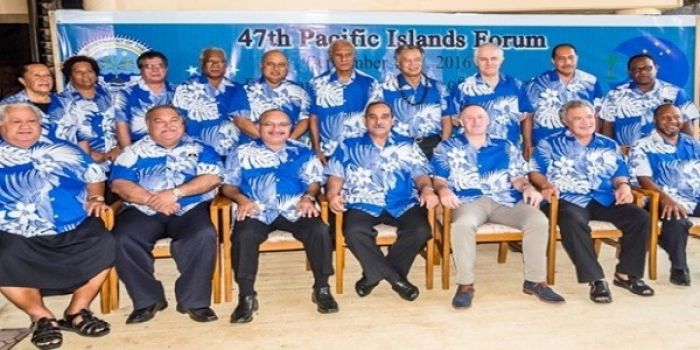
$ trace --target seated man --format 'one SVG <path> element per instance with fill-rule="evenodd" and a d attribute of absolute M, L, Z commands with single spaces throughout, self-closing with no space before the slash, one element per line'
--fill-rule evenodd
<path fill-rule="evenodd" d="M 429 180 L 430 167 L 420 148 L 412 139 L 392 133 L 393 116 L 390 106 L 384 102 L 371 102 L 365 111 L 365 124 L 368 131 L 365 135 L 343 141 L 331 157 L 325 173 L 330 176 L 328 182 L 328 195 L 330 208 L 337 213 L 344 212 L 343 232 L 349 249 L 359 261 L 363 270 L 363 276 L 355 285 L 356 293 L 362 297 L 369 295 L 381 280 L 387 280 L 402 299 L 413 301 L 419 296 L 419 289 L 407 280 L 408 273 L 415 258 L 431 236 L 431 230 L 427 220 L 427 208 L 433 208 L 439 203 Z M 398 227 L 397 239 L 386 257 L 375 243 L 376 232 L 372 227 L 382 223 Z"/>
<path fill-rule="evenodd" d="M 644 210 L 632 204 L 633 198 L 628 181 L 629 174 L 618 145 L 612 140 L 595 132 L 594 107 L 586 100 L 572 100 L 563 105 L 560 114 L 566 129 L 547 137 L 539 143 L 533 155 L 530 177 L 533 183 L 542 193 L 545 198 L 550 198 L 553 194 L 560 197 L 558 220 L 563 246 L 575 265 L 578 282 L 590 284 L 590 299 L 597 303 L 609 303 L 613 301 L 602 268 L 598 262 L 591 237 L 590 220 L 609 221 L 622 231 L 624 237 L 620 239 L 619 262 L 616 267 L 614 284 L 641 296 L 652 296 L 655 291 L 642 280 L 650 225 L 649 216 Z M 549 212 L 549 204 L 543 209 Z"/>
<path fill-rule="evenodd" d="M 221 180 L 222 172 L 220 158 L 212 148 L 184 136 L 184 119 L 173 106 L 161 105 L 150 108 L 145 117 L 149 135 L 128 146 L 115 162 L 111 173 L 112 190 L 124 200 L 126 207 L 116 218 L 113 232 L 117 241 L 117 270 L 133 303 L 134 309 L 126 320 L 127 324 L 145 322 L 153 318 L 156 312 L 165 309 L 167 305 L 162 285 L 154 276 L 154 260 L 151 252 L 157 240 L 168 237 L 173 238 L 169 248 L 181 274 L 174 285 L 178 312 L 188 314 L 193 321 L 204 322 L 216 320 L 217 316 L 210 307 L 211 279 L 214 268 L 217 245 L 216 232 L 210 220 L 209 205 Z"/>
<path fill-rule="evenodd" d="M 0 291 L 6 298 L 29 316 L 32 322 L 32 343 L 40 349 L 55 349 L 62 345 L 61 329 L 76 332 L 80 335 L 94 337 L 110 333 L 110 324 L 93 316 L 89 308 L 114 262 L 114 240 L 98 217 L 106 208 L 103 195 L 105 176 L 103 170 L 78 148 L 66 143 L 48 143 L 40 141 L 42 111 L 28 103 L 11 103 L 0 107 L 0 134 L 4 141 L 0 142 L 0 236 Z M 53 294 L 73 294 L 70 303 L 64 312 L 64 318 L 58 322 L 43 302 L 43 296 Z"/>
<path fill-rule="evenodd" d="M 680 132 L 684 123 L 682 111 L 675 105 L 668 103 L 660 105 L 654 112 L 655 130 L 648 136 L 639 140 L 632 149 L 630 159 L 632 173 L 636 176 L 641 187 L 659 192 L 662 228 L 659 244 L 668 253 L 671 263 L 670 283 L 688 287 L 691 281 L 686 258 L 686 251 L 688 232 L 692 224 L 686 217 L 690 216 L 700 216 L 700 186 L 698 182 L 700 175 L 700 142 Z"/>
<path fill-rule="evenodd" d="M 434 184 L 443 206 L 454 209 L 451 240 L 458 287 L 452 302 L 453 308 L 470 308 L 474 292 L 474 269 L 476 261 L 476 232 L 478 227 L 488 222 L 506 225 L 523 231 L 523 256 L 525 264 L 525 280 L 522 290 L 528 294 L 535 294 L 541 301 L 557 303 L 565 300 L 546 285 L 546 251 L 548 239 L 548 223 L 544 214 L 537 209 L 543 197 L 530 184 L 527 178 L 528 167 L 519 149 L 507 140 L 491 138 L 487 133 L 489 117 L 485 109 L 478 105 L 471 105 L 464 108 L 459 115 L 465 132 L 443 142 L 436 149 L 432 162 L 435 169 Z"/>
<path fill-rule="evenodd" d="M 292 121 L 282 110 L 272 109 L 261 114 L 258 126 L 260 138 L 242 145 L 227 157 L 223 190 L 224 195 L 234 200 L 238 205 L 232 240 L 233 267 L 236 281 L 239 287 L 239 302 L 229 320 L 233 323 L 251 322 L 253 312 L 258 306 L 254 284 L 258 269 L 259 245 L 266 240 L 270 232 L 277 230 L 289 231 L 302 242 L 314 276 L 312 299 L 320 313 L 338 312 L 338 306 L 330 291 L 328 279 L 333 272 L 331 261 L 331 238 L 328 226 L 322 222 L 314 202 L 322 180 L 322 165 L 310 147 L 290 139 Z"/>

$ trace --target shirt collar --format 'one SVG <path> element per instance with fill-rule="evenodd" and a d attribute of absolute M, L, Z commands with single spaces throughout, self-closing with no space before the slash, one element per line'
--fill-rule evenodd
<path fill-rule="evenodd" d="M 639 94 L 652 94 L 660 88 L 661 84 L 659 79 L 658 78 L 654 80 L 654 85 L 650 91 L 646 92 L 642 92 L 639 88 L 635 81 L 631 80 L 630 79 L 628 83 L 629 89 Z"/>
<path fill-rule="evenodd" d="M 397 75 L 397 79 L 398 87 L 401 89 L 409 89 L 413 90 L 413 88 L 407 81 L 403 74 L 399 74 Z M 421 74 L 421 77 L 419 85 L 420 86 L 422 85 L 427 87 L 431 87 L 431 85 L 430 81 L 425 74 Z"/>
<path fill-rule="evenodd" d="M 455 137 L 459 140 L 466 145 L 471 146 L 468 139 L 464 133 L 460 133 L 453 136 Z M 485 141 L 484 147 L 488 146 L 492 146 L 495 145 L 495 144 L 492 139 L 487 133 L 486 135 L 486 143 Z"/>
<path fill-rule="evenodd" d="M 332 68 L 330 72 L 330 81 L 340 81 L 339 78 L 339 77 L 335 68 Z M 353 69 L 350 78 L 346 84 L 350 84 L 351 83 L 355 80 L 356 76 L 356 69 Z"/>

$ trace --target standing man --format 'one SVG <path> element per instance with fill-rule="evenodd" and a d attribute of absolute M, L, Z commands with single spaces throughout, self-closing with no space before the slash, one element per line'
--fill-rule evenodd
<path fill-rule="evenodd" d="M 684 118 L 680 108 L 669 102 L 656 108 L 654 115 L 655 129 L 651 131 L 650 135 L 637 141 L 631 152 L 630 163 L 641 187 L 659 192 L 662 225 L 659 243 L 668 254 L 671 262 L 670 282 L 677 285 L 689 286 L 691 282 L 686 256 L 688 231 L 692 224 L 687 218 L 691 216 L 700 216 L 700 142 L 695 139 L 680 132 L 684 124 Z"/>
<path fill-rule="evenodd" d="M 13 304 L 29 316 L 32 323 L 32 343 L 40 349 L 52 349 L 60 347 L 63 341 L 61 330 L 75 332 L 83 336 L 93 337 L 104 336 L 110 332 L 110 324 L 92 315 L 90 306 L 114 262 L 114 240 L 99 217 L 106 208 L 103 195 L 105 175 L 102 169 L 77 147 L 63 142 L 51 143 L 40 141 L 42 112 L 32 104 L 23 102 L 0 105 L 0 158 L 0 180 L 3 184 L 0 190 L 0 292 Z M 71 300 L 59 321 L 44 304 L 43 297 L 56 294 L 71 294 Z"/>
<path fill-rule="evenodd" d="M 24 87 L 24 89 L 12 95 L 5 97 L 0 103 L 0 105 L 15 103 L 29 103 L 37 107 L 42 113 L 42 132 L 41 141 L 49 141 L 50 132 L 50 120 L 48 116 L 50 104 L 55 97 L 52 91 L 54 86 L 53 78 L 48 67 L 41 63 L 32 62 L 22 66 L 21 75 L 18 80 Z"/>
<path fill-rule="evenodd" d="M 146 322 L 153 318 L 155 313 L 166 308 L 167 304 L 162 285 L 153 275 L 153 257 L 151 252 L 157 239 L 171 237 L 170 250 L 181 274 L 174 284 L 178 312 L 188 314 L 193 321 L 206 322 L 216 320 L 217 316 L 210 307 L 211 281 L 216 256 L 217 242 L 216 232 L 210 219 L 209 206 L 221 181 L 222 173 L 220 158 L 211 147 L 184 136 L 185 121 L 175 107 L 166 105 L 151 108 L 145 116 L 149 134 L 126 148 L 116 161 L 111 173 L 112 190 L 122 198 L 126 207 L 116 218 L 113 231 L 117 240 L 117 270 L 133 303 L 134 309 L 126 320 L 127 324 Z"/>
<path fill-rule="evenodd" d="M 360 136 L 365 132 L 363 117 L 367 104 L 380 98 L 381 91 L 380 86 L 374 78 L 359 70 L 355 69 L 355 48 L 348 40 L 339 39 L 332 42 L 329 48 L 329 59 L 333 65 L 331 69 L 310 81 L 311 113 L 309 126 L 314 150 L 323 164 L 327 164 L 327 159 L 344 139 Z"/>
<path fill-rule="evenodd" d="M 523 87 L 524 98 L 519 101 L 523 103 L 519 108 L 528 114 L 523 120 L 523 145 L 525 152 L 539 144 L 539 141 L 552 134 L 565 129 L 559 114 L 560 108 L 570 100 L 585 100 L 598 107 L 602 96 L 602 90 L 596 77 L 577 68 L 578 58 L 575 47 L 567 42 L 555 46 L 551 53 L 551 61 L 555 68 L 529 80 Z"/>
<path fill-rule="evenodd" d="M 117 137 L 120 147 L 125 147 L 139 140 L 148 134 L 147 126 L 145 120 L 145 113 L 154 106 L 172 104 L 175 88 L 166 81 L 168 69 L 168 61 L 164 54 L 157 51 L 146 51 L 137 58 L 137 63 L 141 76 L 136 82 L 126 87 L 116 95 L 118 107 L 116 111 L 117 129 Z"/>
<path fill-rule="evenodd" d="M 682 88 L 656 78 L 658 68 L 650 54 L 638 54 L 628 59 L 628 73 L 631 79 L 628 83 L 619 86 L 608 93 L 603 101 L 599 116 L 603 121 L 603 133 L 607 136 L 613 138 L 624 146 L 633 146 L 637 140 L 650 134 L 654 127 L 654 110 L 662 104 L 673 104 L 682 111 L 683 123 L 680 131 L 693 137 L 693 130 L 692 121 L 700 117 L 698 109 Z"/>
<path fill-rule="evenodd" d="M 327 190 L 330 208 L 337 213 L 344 212 L 343 231 L 349 249 L 360 262 L 363 272 L 362 278 L 355 283 L 355 290 L 360 297 L 367 296 L 383 280 L 387 280 L 401 298 L 412 302 L 419 296 L 419 289 L 406 279 L 415 257 L 425 245 L 431 234 L 427 218 L 427 209 L 436 207 L 438 200 L 431 185 L 429 164 L 418 147 L 411 139 L 392 133 L 393 118 L 390 106 L 384 102 L 373 102 L 368 105 L 365 117 L 367 132 L 363 136 L 346 140 L 338 147 L 329 161 L 326 172 L 329 177 Z M 380 223 L 397 226 L 397 239 L 386 257 L 375 243 L 377 233 L 372 227 Z"/>
<path fill-rule="evenodd" d="M 320 313 L 338 312 L 338 306 L 330 291 L 328 280 L 333 271 L 331 263 L 331 238 L 328 226 L 321 221 L 314 199 L 319 192 L 322 179 L 322 165 L 310 148 L 289 138 L 292 127 L 291 119 L 283 110 L 273 109 L 261 114 L 258 129 L 260 138 L 242 145 L 227 158 L 225 181 L 222 192 L 237 203 L 237 218 L 232 236 L 233 265 L 236 281 L 239 287 L 239 302 L 229 320 L 233 323 L 251 322 L 253 312 L 258 306 L 254 285 L 258 267 L 259 246 L 266 240 L 269 233 L 277 229 L 291 232 L 303 245 L 314 276 L 312 299 Z"/>
<path fill-rule="evenodd" d="M 262 113 L 271 109 L 281 109 L 291 118 L 292 126 L 291 139 L 297 140 L 307 131 L 309 122 L 310 97 L 301 85 L 286 79 L 288 72 L 288 59 L 281 50 L 269 50 L 263 56 L 261 62 L 262 77 L 256 81 L 248 83 L 236 94 L 232 104 L 235 125 L 242 131 L 240 144 L 260 137 L 258 123 Z"/>
<path fill-rule="evenodd" d="M 434 184 L 443 206 L 455 210 L 453 215 L 451 244 L 454 256 L 458 287 L 452 302 L 453 308 L 470 308 L 474 293 L 474 270 L 476 262 L 476 232 L 479 226 L 489 222 L 510 226 L 523 231 L 523 257 L 525 264 L 525 280 L 523 284 L 523 292 L 534 295 L 544 302 L 559 303 L 566 301 L 545 284 L 546 272 L 546 252 L 549 235 L 547 218 L 538 208 L 543 196 L 530 185 L 527 177 L 528 167 L 519 149 L 507 140 L 492 138 L 487 133 L 489 118 L 486 110 L 477 104 L 463 108 L 459 115 L 465 132 L 442 142 L 437 148 L 432 162 L 435 169 Z"/>
<path fill-rule="evenodd" d="M 184 82 L 176 88 L 173 105 L 179 108 L 186 119 L 186 131 L 188 135 L 215 149 L 218 154 L 222 157 L 229 153 L 238 143 L 239 133 L 232 121 L 231 111 L 231 103 L 240 86 L 226 77 L 227 65 L 226 55 L 222 49 L 216 48 L 208 48 L 203 50 L 200 58 L 202 71 L 202 75 L 194 77 Z"/>
<path fill-rule="evenodd" d="M 401 45 L 395 51 L 396 64 L 400 72 L 397 76 L 387 77 L 382 86 L 382 96 L 384 101 L 391 106 L 395 117 L 393 131 L 400 135 L 411 138 L 415 141 L 428 159 L 432 157 L 433 150 L 441 140 L 445 140 L 451 135 L 452 129 L 451 117 L 454 113 L 449 102 L 449 95 L 446 88 L 441 82 L 429 77 L 423 72 L 424 54 L 422 47 L 415 45 Z"/>
<path fill-rule="evenodd" d="M 487 132 L 489 137 L 509 140 L 513 145 L 521 146 L 521 124 L 527 115 L 520 110 L 521 88 L 522 83 L 513 77 L 501 73 L 500 68 L 504 60 L 503 49 L 499 46 L 491 43 L 487 43 L 480 46 L 474 50 L 474 62 L 478 69 L 477 73 L 466 78 L 453 89 L 451 96 L 455 111 L 460 111 L 467 106 L 476 104 L 480 105 L 486 109 L 489 119 Z"/>
<path fill-rule="evenodd" d="M 590 220 L 600 220 L 612 222 L 624 234 L 620 241 L 619 262 L 615 268 L 614 284 L 642 296 L 653 296 L 655 291 L 642 280 L 650 225 L 648 212 L 632 204 L 633 198 L 629 183 L 629 173 L 617 143 L 606 137 L 596 133 L 596 119 L 593 105 L 584 100 L 574 100 L 566 103 L 561 109 L 562 121 L 567 128 L 539 142 L 531 161 L 531 180 L 546 199 L 556 194 L 560 199 L 559 204 L 558 223 L 564 248 L 574 264 L 579 283 L 590 283 L 590 299 L 597 303 L 609 303 L 613 301 L 602 268 L 598 262 L 591 237 Z M 549 204 L 543 209 L 549 212 Z"/>

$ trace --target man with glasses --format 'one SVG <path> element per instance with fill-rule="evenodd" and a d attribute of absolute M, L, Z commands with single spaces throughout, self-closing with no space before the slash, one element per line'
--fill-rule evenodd
<path fill-rule="evenodd" d="M 202 75 L 193 77 L 177 87 L 173 99 L 173 105 L 179 108 L 186 118 L 186 131 L 188 135 L 215 149 L 218 154 L 223 157 L 231 151 L 238 142 L 239 133 L 231 119 L 231 103 L 240 86 L 227 77 L 227 63 L 226 56 L 223 50 L 219 48 L 207 48 L 202 51 L 201 58 Z"/>
<path fill-rule="evenodd" d="M 115 96 L 116 102 L 117 138 L 120 146 L 125 147 L 139 140 L 148 134 L 145 118 L 146 112 L 153 106 L 171 104 L 175 90 L 173 86 L 166 81 L 168 69 L 168 61 L 164 54 L 157 51 L 146 51 L 137 58 L 137 64 L 141 74 L 137 81 L 126 87 Z"/>
<path fill-rule="evenodd" d="M 331 260 L 331 238 L 329 228 L 319 217 L 320 213 L 314 202 L 322 181 L 322 164 L 309 147 L 289 138 L 293 123 L 283 110 L 273 109 L 262 113 L 258 126 L 260 138 L 239 146 L 226 158 L 224 185 L 221 192 L 238 204 L 232 237 L 233 268 L 239 289 L 238 304 L 230 318 L 231 323 L 246 323 L 252 320 L 254 311 L 258 309 L 257 294 L 254 287 L 258 269 L 259 246 L 273 230 L 289 231 L 297 239 L 302 241 L 314 278 L 313 292 L 311 298 L 320 313 L 338 312 L 338 306 L 330 291 L 328 280 L 333 271 Z"/>
<path fill-rule="evenodd" d="M 656 78 L 658 68 L 650 54 L 638 54 L 628 59 L 628 74 L 632 80 L 609 92 L 603 101 L 599 116 L 603 121 L 602 133 L 614 139 L 624 146 L 632 146 L 639 139 L 650 134 L 654 127 L 654 110 L 662 104 L 670 103 L 676 106 L 681 110 L 683 118 L 681 132 L 693 136 L 693 130 L 692 121 L 700 117 L 699 111 L 691 99 L 682 88 Z"/>

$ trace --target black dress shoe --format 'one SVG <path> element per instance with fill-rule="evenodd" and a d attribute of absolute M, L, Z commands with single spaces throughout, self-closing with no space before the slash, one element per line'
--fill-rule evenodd
<path fill-rule="evenodd" d="M 684 286 L 689 286 L 691 285 L 691 281 L 690 276 L 688 269 L 672 269 L 670 275 L 670 282 L 675 285 Z"/>
<path fill-rule="evenodd" d="M 368 284 L 366 279 L 364 275 L 361 279 L 356 282 L 355 286 L 355 290 L 357 294 L 361 297 L 364 297 L 370 294 L 375 287 L 379 284 L 379 282 L 372 284 Z"/>
<path fill-rule="evenodd" d="M 324 314 L 337 312 L 339 310 L 338 305 L 332 295 L 330 291 L 330 287 L 322 287 L 316 290 L 312 294 L 312 300 L 317 306 L 317 311 Z"/>
<path fill-rule="evenodd" d="M 403 299 L 408 301 L 412 301 L 416 299 L 419 295 L 419 289 L 406 280 L 402 279 L 392 283 L 392 289 Z"/>
<path fill-rule="evenodd" d="M 168 305 L 166 301 L 161 301 L 149 306 L 144 308 L 133 310 L 128 317 L 125 324 L 130 324 L 141 323 L 146 322 L 152 319 L 158 311 L 164 310 Z"/>
<path fill-rule="evenodd" d="M 188 314 L 191 319 L 197 322 L 208 322 L 217 320 L 218 318 L 216 314 L 210 307 L 198 308 L 187 309 L 177 306 L 176 309 L 179 313 Z"/>
<path fill-rule="evenodd" d="M 252 295 L 244 296 L 239 296 L 238 304 L 234 311 L 230 317 L 230 323 L 246 323 L 252 321 L 253 317 L 253 312 L 258 310 L 258 302 L 256 297 L 257 293 Z"/>

